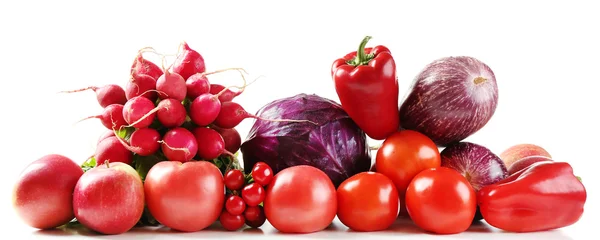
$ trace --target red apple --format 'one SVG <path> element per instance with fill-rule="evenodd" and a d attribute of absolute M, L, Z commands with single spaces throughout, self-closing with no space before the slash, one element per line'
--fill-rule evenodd
<path fill-rule="evenodd" d="M 551 158 L 550 154 L 543 148 L 537 145 L 531 144 L 519 144 L 512 146 L 507 149 L 498 156 L 502 159 L 508 169 L 515 162 L 523 158 L 531 156 L 542 156 L 546 157 Z"/>
<path fill-rule="evenodd" d="M 225 187 L 223 181 L 223 177 L 220 171 L 214 164 L 204 161 L 194 161 L 183 163 L 175 161 L 163 161 L 153 166 L 148 173 L 146 177 L 144 186 L 147 206 L 150 212 L 158 222 L 172 229 L 185 232 L 192 232 L 199 231 L 207 227 L 216 221 L 219 217 L 224 205 Z"/>
<path fill-rule="evenodd" d="M 533 164 L 537 162 L 553 161 L 551 158 L 543 156 L 530 156 L 521 159 L 515 162 L 509 167 L 508 171 L 509 175 L 511 175 L 523 169 L 528 167 Z"/>
<path fill-rule="evenodd" d="M 57 227 L 67 223 L 75 217 L 73 212 L 72 201 L 72 195 L 76 184 L 78 180 L 83 174 L 83 170 L 72 160 L 64 156 L 56 154 L 51 154 L 42 157 L 28 165 L 21 174 L 13 189 L 13 193 L 12 204 L 18 215 L 26 224 L 32 227 L 40 229 L 48 229 Z"/>
<path fill-rule="evenodd" d="M 73 204 L 75 215 L 79 222 L 91 229 L 100 233 L 107 234 L 120 234 L 129 231 L 138 221 L 141 217 L 144 209 L 144 189 L 142 181 L 139 175 L 130 165 L 119 162 L 112 162 L 103 164 L 87 171 L 78 181 L 74 191 Z"/>

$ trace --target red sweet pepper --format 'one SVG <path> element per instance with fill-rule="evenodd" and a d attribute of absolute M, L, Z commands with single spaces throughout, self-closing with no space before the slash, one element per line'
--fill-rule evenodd
<path fill-rule="evenodd" d="M 572 167 L 566 162 L 549 162 L 536 163 L 518 172 L 495 184 L 484 187 L 478 192 L 478 202 L 481 213 L 488 224 L 503 230 L 513 232 L 532 232 L 550 230 L 568 226 L 577 222 L 581 217 L 584 211 L 584 206 L 587 197 L 586 190 L 579 178 L 574 175 Z"/>
<path fill-rule="evenodd" d="M 331 74 L 335 84 L 335 88 L 341 103 L 342 107 L 347 113 L 366 134 L 373 139 L 378 140 L 382 140 L 398 130 L 399 126 L 398 103 L 399 91 L 396 76 L 396 65 L 391 53 L 387 47 L 379 45 L 372 48 L 364 48 L 371 37 L 367 35 L 360 44 L 358 51 L 350 53 L 343 57 L 333 62 Z"/>

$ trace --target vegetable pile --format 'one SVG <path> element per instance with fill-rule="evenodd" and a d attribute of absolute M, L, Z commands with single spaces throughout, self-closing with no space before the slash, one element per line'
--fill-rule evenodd
<path fill-rule="evenodd" d="M 386 231 L 398 218 L 408 217 L 424 231 L 439 234 L 456 234 L 465 231 L 475 222 L 484 221 L 494 227 L 511 232 L 532 232 L 556 229 L 575 224 L 582 216 L 587 195 L 584 185 L 567 162 L 555 161 L 546 149 L 531 143 L 515 144 L 498 155 L 482 144 L 464 140 L 483 128 L 494 114 L 498 101 L 498 88 L 495 75 L 489 66 L 474 57 L 464 56 L 440 58 L 425 66 L 401 100 L 395 62 L 391 50 L 384 46 L 366 47 L 371 37 L 366 36 L 355 51 L 334 60 L 331 67 L 331 78 L 340 102 L 304 93 L 273 100 L 252 114 L 234 100 L 248 87 L 245 69 L 235 68 L 207 71 L 203 56 L 183 41 L 174 60 L 169 65 L 165 56 L 148 47 L 139 50 L 130 68 L 130 76 L 124 88 L 116 84 L 89 87 L 65 92 L 93 91 L 103 112 L 80 120 L 98 119 L 107 132 L 99 137 L 94 154 L 81 165 L 64 155 L 49 154 L 34 161 L 24 169 L 13 190 L 13 206 L 22 221 L 33 228 L 46 229 L 81 226 L 102 234 L 122 234 L 136 227 L 164 226 L 177 231 L 194 232 L 203 230 L 217 222 L 225 231 L 236 231 L 246 227 L 260 228 L 267 222 L 280 232 L 301 234 L 325 230 L 337 216 L 342 224 L 355 231 Z M 237 70 L 243 83 L 238 86 L 227 86 L 209 81 L 210 75 Z M 246 119 L 251 119 L 255 122 L 244 140 L 235 128 Z M 160 64 L 148 60 L 144 55 L 149 53 L 163 56 Z M 383 140 L 380 147 L 369 147 L 369 139 Z"/>

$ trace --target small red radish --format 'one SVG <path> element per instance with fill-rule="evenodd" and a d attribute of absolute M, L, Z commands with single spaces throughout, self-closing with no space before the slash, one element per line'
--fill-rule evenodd
<path fill-rule="evenodd" d="M 96 166 L 102 164 L 106 161 L 113 162 L 122 162 L 128 164 L 132 164 L 133 153 L 126 148 L 120 141 L 116 136 L 112 136 L 101 141 L 97 146 L 95 154 L 96 162 Z"/>
<path fill-rule="evenodd" d="M 185 80 L 194 74 L 199 73 L 204 73 L 206 69 L 204 60 L 202 56 L 196 51 L 190 48 L 186 42 L 182 42 L 183 51 L 176 59 L 173 64 L 173 72 L 181 75 Z"/>
<path fill-rule="evenodd" d="M 61 93 L 72 93 L 84 91 L 88 90 L 92 90 L 96 93 L 99 104 L 104 108 L 112 104 L 124 104 L 127 100 L 125 93 L 122 87 L 114 84 L 109 84 L 101 87 L 92 86 L 80 89 L 68 91 L 61 91 Z"/>
<path fill-rule="evenodd" d="M 129 139 L 130 144 L 127 144 L 123 139 L 117 138 L 126 149 L 141 156 L 148 156 L 153 154 L 157 152 L 160 147 L 160 138 L 161 138 L 160 134 L 157 130 L 150 128 L 141 128 L 143 129 L 138 129 L 132 133 Z"/>
<path fill-rule="evenodd" d="M 99 143 L 103 140 L 109 137 L 114 136 L 115 136 L 114 130 L 108 130 L 100 136 L 97 142 L 98 143 Z"/>
<path fill-rule="evenodd" d="M 168 98 L 170 99 L 165 99 L 160 101 L 157 107 L 158 108 L 157 113 L 157 117 L 161 124 L 165 127 L 170 128 L 179 127 L 185 122 L 187 113 L 185 108 L 181 102 L 177 100 Z"/>
<path fill-rule="evenodd" d="M 187 92 L 187 88 L 185 79 L 180 75 L 176 73 L 171 73 L 167 71 L 157 79 L 156 84 L 156 90 L 159 91 L 159 96 L 161 99 L 172 98 L 181 101 L 185 99 Z"/>
<path fill-rule="evenodd" d="M 216 131 L 210 128 L 204 127 L 198 127 L 193 130 L 193 133 L 197 141 L 198 145 L 198 150 L 197 152 L 199 157 L 205 160 L 211 160 L 216 158 L 220 156 L 224 152 L 225 148 L 225 144 L 224 140 L 220 134 Z"/>
<path fill-rule="evenodd" d="M 219 114 L 221 107 L 221 103 L 218 99 L 218 95 L 213 95 L 209 93 L 201 95 L 194 99 L 190 105 L 189 111 L 189 115 L 192 121 L 196 124 L 200 126 L 207 126 L 212 123 L 216 119 Z"/>
<path fill-rule="evenodd" d="M 127 101 L 127 102 L 123 107 L 122 115 L 126 122 L 131 126 L 137 128 L 145 128 L 151 125 L 155 117 L 155 113 L 150 112 L 155 108 L 154 103 L 150 100 L 144 97 L 139 96 L 131 99 Z M 145 115 L 148 114 L 148 116 Z"/>
<path fill-rule="evenodd" d="M 240 124 L 242 120 L 249 118 L 253 118 L 259 120 L 278 122 L 308 122 L 316 125 L 318 124 L 308 120 L 277 119 L 265 119 L 249 113 L 240 105 L 234 102 L 225 102 L 221 104 L 221 108 L 219 113 L 217 117 L 214 121 L 214 125 L 223 128 L 228 129 L 233 128 Z"/>
<path fill-rule="evenodd" d="M 123 112 L 124 106 L 120 104 L 111 104 L 104 109 L 102 114 L 94 116 L 86 117 L 78 122 L 85 120 L 93 118 L 98 118 L 105 127 L 110 130 L 118 130 L 122 127 L 128 124 L 125 120 L 123 116 Z"/>
<path fill-rule="evenodd" d="M 143 53 L 145 49 L 141 49 L 138 53 L 132 65 L 131 69 L 131 73 L 132 75 L 139 74 L 149 75 L 150 76 L 154 79 L 156 79 L 162 75 L 163 73 L 162 69 L 158 66 L 152 62 L 144 58 L 143 57 Z"/>
<path fill-rule="evenodd" d="M 191 160 L 195 156 L 198 151 L 198 144 L 194 135 L 190 131 L 186 129 L 181 127 L 177 127 L 168 131 L 163 137 L 161 148 L 165 156 L 168 160 L 173 161 L 186 162 Z"/>
<path fill-rule="evenodd" d="M 222 137 L 224 141 L 225 145 L 225 149 L 230 152 L 233 153 L 237 152 L 240 148 L 242 142 L 241 137 L 239 133 L 235 128 L 227 129 L 221 128 L 213 125 L 211 128 L 217 131 Z"/>
<path fill-rule="evenodd" d="M 243 93 L 243 91 L 242 90 L 235 92 L 229 89 L 226 89 L 224 93 L 219 96 L 219 100 L 222 102 L 227 102 L 231 101 L 236 97 Z M 215 95 L 224 90 L 226 88 L 222 85 L 218 84 L 210 84 L 210 93 Z"/>
<path fill-rule="evenodd" d="M 157 95 L 155 89 L 156 91 L 156 79 L 149 75 L 133 73 L 125 88 L 126 98 L 128 100 L 134 97 L 140 96 L 140 95 L 154 101 L 157 99 Z"/>
<path fill-rule="evenodd" d="M 211 86 L 208 80 L 204 74 L 200 73 L 196 73 L 188 78 L 186 81 L 187 91 L 187 97 L 191 99 L 195 99 L 196 98 L 202 94 L 209 93 L 211 90 Z"/>

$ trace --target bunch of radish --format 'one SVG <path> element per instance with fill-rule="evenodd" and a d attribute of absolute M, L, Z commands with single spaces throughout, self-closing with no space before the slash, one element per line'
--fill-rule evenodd
<path fill-rule="evenodd" d="M 164 54 L 162 67 L 144 57 L 142 53 L 155 52 L 152 48 L 140 49 L 131 67 L 130 78 L 123 88 L 115 83 L 99 87 L 94 86 L 68 92 L 76 92 L 91 90 L 95 92 L 99 103 L 104 109 L 101 114 L 82 119 L 99 119 L 104 127 L 108 129 L 107 133 L 100 137 L 94 156 L 97 166 L 107 162 L 122 162 L 131 165 L 135 155 L 143 156 L 159 155 L 166 160 L 184 162 L 195 160 L 212 160 L 224 155 L 232 156 L 240 148 L 241 138 L 235 127 L 244 119 L 257 117 L 246 112 L 240 104 L 233 102 L 234 98 L 240 95 L 247 85 L 244 76 L 245 70 L 236 68 L 207 72 L 205 66 L 204 58 L 184 41 L 174 61 L 169 67 L 164 68 Z M 225 86 L 209 82 L 208 75 L 235 69 L 239 71 L 244 82 L 243 86 Z"/>

